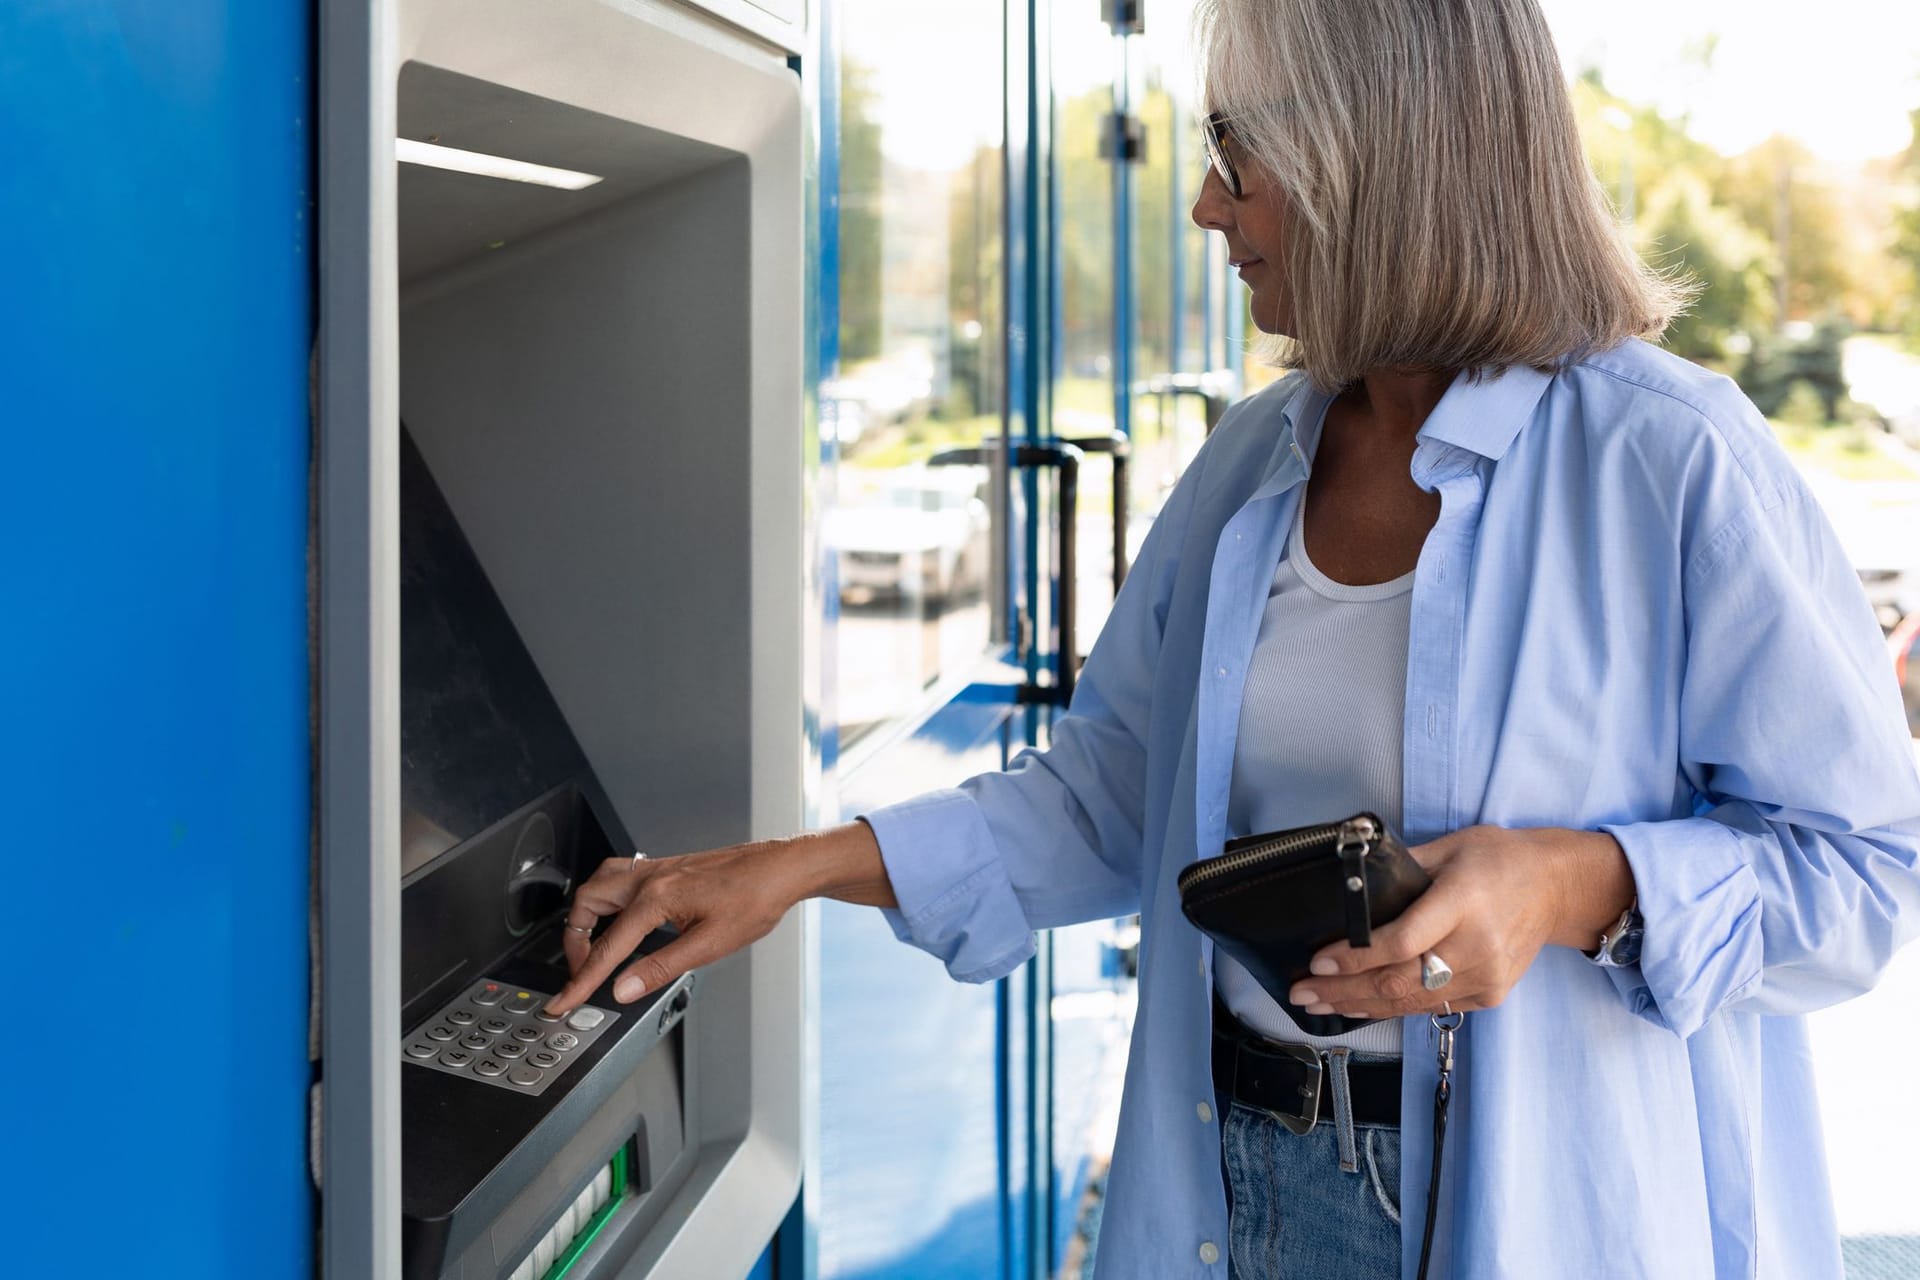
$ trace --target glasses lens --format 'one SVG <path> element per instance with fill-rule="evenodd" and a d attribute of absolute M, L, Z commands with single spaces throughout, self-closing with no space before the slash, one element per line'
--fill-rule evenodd
<path fill-rule="evenodd" d="M 1206 118 L 1202 123 L 1203 138 L 1209 162 L 1221 176 L 1230 193 L 1237 199 L 1241 194 L 1238 176 L 1226 154 L 1222 134 L 1225 124 L 1221 116 L 1216 113 Z"/>

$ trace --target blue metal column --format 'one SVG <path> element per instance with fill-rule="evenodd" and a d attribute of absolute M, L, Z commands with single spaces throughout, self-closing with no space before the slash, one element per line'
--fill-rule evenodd
<path fill-rule="evenodd" d="M 313 300 L 310 3 L 171 0 L 168 4 L 19 0 L 0 10 L 0 234 L 9 246 L 0 289 L 0 421 L 6 441 L 0 663 L 10 675 L 4 776 L 10 812 L 6 933 L 14 953 L 36 961 L 19 995 L 45 1010 L 91 1011 L 53 1070 L 39 1073 L 7 1132 L 11 1275 L 308 1276 L 312 1263 L 307 1172 L 309 755 L 307 606 L 308 364 Z"/>
<path fill-rule="evenodd" d="M 1118 152 L 1122 145 L 1118 143 L 1112 162 L 1114 237 L 1114 349 L 1113 356 L 1115 429 L 1130 437 L 1133 429 L 1132 399 L 1133 393 L 1136 317 L 1134 257 L 1134 213 L 1136 180 L 1133 164 Z M 1133 117 L 1134 107 L 1131 36 L 1115 37 L 1116 67 L 1114 90 L 1114 110 L 1117 120 Z"/>

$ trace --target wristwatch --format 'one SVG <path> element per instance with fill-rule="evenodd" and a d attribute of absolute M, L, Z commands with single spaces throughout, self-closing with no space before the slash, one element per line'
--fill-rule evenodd
<path fill-rule="evenodd" d="M 1612 928 L 1602 935 L 1597 952 L 1588 953 L 1588 957 L 1596 966 L 1608 968 L 1626 968 L 1637 964 L 1640 958 L 1644 931 L 1644 920 L 1637 909 L 1637 899 L 1622 915 Z"/>

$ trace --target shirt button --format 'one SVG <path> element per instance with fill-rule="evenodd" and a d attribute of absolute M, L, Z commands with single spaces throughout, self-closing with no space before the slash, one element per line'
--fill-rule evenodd
<path fill-rule="evenodd" d="M 1244 541 L 1244 534 L 1237 532 L 1235 536 L 1236 538 L 1236 542 Z"/>
<path fill-rule="evenodd" d="M 1209 1241 L 1201 1244 L 1199 1251 L 1199 1257 L 1203 1263 L 1210 1266 L 1218 1262 L 1219 1258 L 1219 1250 L 1213 1242 Z"/>
<path fill-rule="evenodd" d="M 1196 1108 L 1197 1117 L 1202 1124 L 1211 1123 L 1213 1118 L 1212 1106 L 1205 1102 L 1200 1102 Z"/>
<path fill-rule="evenodd" d="M 1223 678 L 1227 676 L 1228 672 L 1227 668 L 1223 666 L 1217 668 L 1216 675 L 1219 677 Z"/>

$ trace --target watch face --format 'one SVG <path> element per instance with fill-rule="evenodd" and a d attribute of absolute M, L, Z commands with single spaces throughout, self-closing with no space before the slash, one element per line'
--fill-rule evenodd
<path fill-rule="evenodd" d="M 1638 963 L 1641 957 L 1643 934 L 1643 927 L 1637 919 L 1616 938 L 1608 949 L 1610 958 L 1614 964 L 1623 967 L 1629 967 Z"/>

